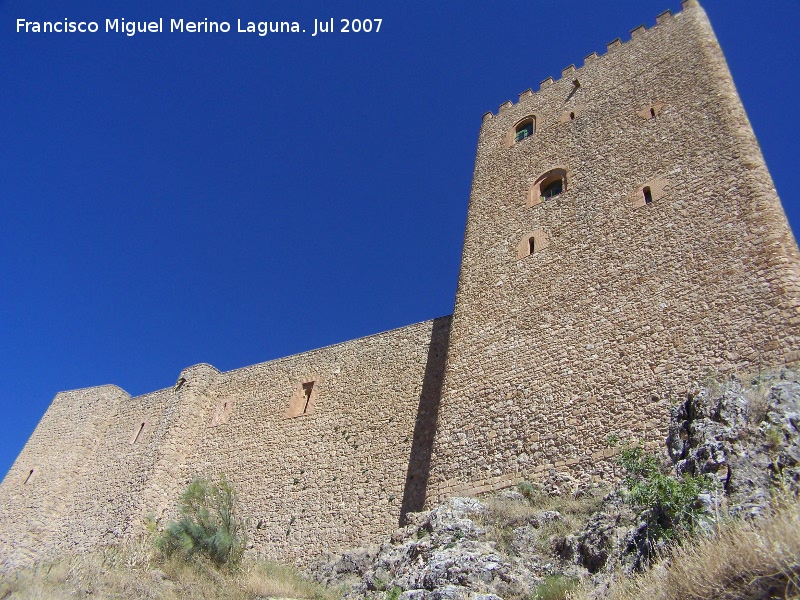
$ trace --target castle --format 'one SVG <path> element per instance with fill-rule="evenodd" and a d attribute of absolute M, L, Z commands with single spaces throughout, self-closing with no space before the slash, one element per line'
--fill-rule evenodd
<path fill-rule="evenodd" d="M 225 474 L 238 491 L 254 552 L 280 560 L 304 562 L 323 552 L 379 540 L 401 523 L 404 515 L 447 496 L 501 489 L 525 479 L 570 486 L 613 478 L 613 455 L 607 436 L 642 440 L 652 448 L 662 443 L 668 403 L 709 372 L 750 371 L 800 360 L 800 254 L 711 26 L 696 0 L 684 0 L 680 14 L 659 14 L 655 27 L 633 29 L 629 42 L 612 41 L 603 55 L 589 54 L 580 68 L 572 66 L 482 119 L 454 315 L 228 372 L 203 364 L 184 369 L 173 386 L 134 398 L 114 385 L 58 393 L 0 487 L 0 565 L 6 569 L 33 562 L 59 551 L 80 551 L 140 533 L 145 517 L 172 518 L 179 494 L 193 477 Z"/>

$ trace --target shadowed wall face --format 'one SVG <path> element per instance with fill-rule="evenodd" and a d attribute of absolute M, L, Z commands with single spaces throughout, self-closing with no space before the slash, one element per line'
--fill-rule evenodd
<path fill-rule="evenodd" d="M 400 515 L 399 526 L 405 525 L 405 514 L 423 510 L 428 483 L 433 441 L 437 423 L 440 398 L 451 323 L 451 317 L 444 317 L 434 321 L 431 341 L 419 405 L 417 410 Z"/>
<path fill-rule="evenodd" d="M 636 29 L 630 42 L 610 44 L 606 55 L 588 57 L 582 69 L 567 69 L 560 81 L 545 81 L 537 94 L 523 94 L 518 104 L 502 106 L 498 115 L 486 115 L 480 135 L 429 488 L 431 502 L 446 495 L 510 486 L 521 479 L 548 480 L 568 488 L 613 476 L 607 435 L 662 444 L 668 399 L 711 371 L 752 370 L 798 358 L 798 251 L 720 50 L 703 10 L 690 0 L 679 15 L 662 15 L 652 30 Z M 537 124 L 533 133 L 515 140 L 514 132 L 531 119 Z"/>
<path fill-rule="evenodd" d="M 193 478 L 225 475 L 237 490 L 254 552 L 282 561 L 307 560 L 321 553 L 376 541 L 397 526 L 403 506 L 407 505 L 406 478 L 412 472 L 424 482 L 427 463 L 415 457 L 429 455 L 435 414 L 423 424 L 417 419 L 421 409 L 428 415 L 438 400 L 450 319 L 444 318 L 225 373 L 203 364 L 184 369 L 174 387 L 133 398 L 113 385 L 59 394 L 0 488 L 0 548 L 3 568 L 12 568 L 67 549 L 88 549 L 142 532 L 148 515 L 164 521 L 177 516 L 175 510 L 180 493 Z M 414 487 L 414 506 L 421 505 L 425 485 Z"/>
<path fill-rule="evenodd" d="M 225 473 L 238 491 L 241 504 L 251 523 L 249 534 L 256 552 L 280 560 L 306 560 L 322 552 L 375 542 L 397 526 L 404 500 L 406 477 L 418 448 L 414 433 L 420 406 L 429 406 L 438 395 L 441 383 L 443 351 L 449 331 L 449 318 L 444 318 L 222 374 L 208 387 L 203 423 L 194 449 L 186 457 L 186 468 L 178 480 L 188 481 L 192 476 Z M 234 406 L 225 424 L 210 426 L 213 416 L 225 403 Z M 171 515 L 170 505 L 150 508 L 157 514 Z"/>

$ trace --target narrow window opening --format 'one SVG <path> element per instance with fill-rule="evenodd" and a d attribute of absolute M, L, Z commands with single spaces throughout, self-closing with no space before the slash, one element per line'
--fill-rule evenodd
<path fill-rule="evenodd" d="M 651 107 L 650 110 L 650 112 L 651 118 L 655 118 L 656 116 L 655 108 Z"/>
<path fill-rule="evenodd" d="M 303 384 L 304 403 L 303 414 L 307 414 L 308 410 L 314 383 L 311 382 Z"/>
<path fill-rule="evenodd" d="M 317 381 L 313 380 L 303 382 L 301 379 L 290 397 L 288 407 L 284 417 L 291 418 L 313 414 L 318 397 L 318 392 L 315 386 Z"/>
<path fill-rule="evenodd" d="M 26 485 L 29 481 L 33 475 L 34 471 L 35 470 L 31 469 L 28 474 L 25 480 L 24 481 L 23 485 Z"/>
<path fill-rule="evenodd" d="M 570 112 L 569 118 L 571 119 L 569 120 L 574 120 L 575 118 L 575 114 L 574 112 Z"/>
<path fill-rule="evenodd" d="M 141 437 L 143 430 L 145 426 L 145 422 L 142 422 L 136 435 L 134 439 L 134 444 L 138 443 Z"/>
<path fill-rule="evenodd" d="M 562 193 L 563 191 L 563 180 L 559 177 L 553 181 L 542 187 L 541 192 L 541 196 L 542 200 L 550 199 Z"/>
<path fill-rule="evenodd" d="M 540 253 L 546 250 L 549 244 L 547 235 L 542 229 L 527 232 L 519 241 L 516 245 L 516 255 L 518 260 L 522 259 L 535 253 Z"/>
<path fill-rule="evenodd" d="M 534 129 L 534 123 L 532 119 L 520 123 L 516 128 L 515 142 L 519 142 L 533 135 Z"/>
<path fill-rule="evenodd" d="M 643 192 L 645 203 L 645 204 L 649 204 L 653 201 L 651 189 L 649 186 L 647 186 L 643 188 Z"/>

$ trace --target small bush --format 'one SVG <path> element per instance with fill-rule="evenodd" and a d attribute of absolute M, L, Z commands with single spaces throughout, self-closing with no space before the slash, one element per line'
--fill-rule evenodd
<path fill-rule="evenodd" d="M 181 496 L 178 509 L 181 519 L 176 522 L 170 522 L 162 533 L 156 538 L 156 546 L 168 557 L 178 553 L 189 557 L 196 554 L 202 554 L 218 566 L 224 565 L 235 566 L 240 562 L 245 546 L 244 522 L 236 513 L 236 496 L 234 488 L 221 476 L 218 481 L 213 482 L 203 479 L 195 479 L 186 489 Z"/>
<path fill-rule="evenodd" d="M 386 592 L 386 600 L 398 600 L 403 591 L 399 586 L 393 586 L 390 590 Z"/>
<path fill-rule="evenodd" d="M 533 483 L 527 481 L 523 481 L 518 484 L 517 489 L 531 504 L 537 504 L 541 499 L 543 495 L 541 488 Z"/>
<path fill-rule="evenodd" d="M 547 575 L 544 580 L 532 593 L 529 600 L 563 600 L 568 597 L 569 592 L 573 590 L 577 584 L 577 580 L 567 577 L 559 575 Z"/>
<path fill-rule="evenodd" d="M 650 544 L 663 539 L 672 539 L 679 533 L 693 533 L 700 517 L 701 507 L 698 497 L 703 490 L 713 486 L 708 476 L 694 477 L 687 475 L 680 479 L 662 472 L 656 455 L 646 455 L 641 447 L 629 447 L 622 450 L 619 463 L 627 472 L 623 482 L 628 491 L 624 499 L 635 507 L 646 511 L 645 517 L 647 521 L 647 540 Z"/>
<path fill-rule="evenodd" d="M 780 427 L 775 425 L 769 425 L 764 428 L 765 442 L 767 446 L 770 450 L 774 450 L 780 446 L 784 441 L 783 433 Z"/>

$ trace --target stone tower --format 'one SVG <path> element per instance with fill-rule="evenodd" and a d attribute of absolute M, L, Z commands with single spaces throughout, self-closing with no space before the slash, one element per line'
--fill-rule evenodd
<path fill-rule="evenodd" d="M 756 140 L 707 17 L 696 1 L 688 0 L 679 14 L 662 13 L 654 28 L 634 28 L 630 42 L 611 41 L 604 56 L 588 55 L 582 68 L 567 67 L 559 80 L 546 79 L 537 93 L 524 92 L 517 104 L 505 103 L 497 115 L 486 113 L 481 127 L 429 484 L 428 503 L 444 495 L 503 487 L 523 478 L 573 484 L 610 475 L 608 435 L 662 444 L 667 403 L 692 382 L 711 372 L 751 371 L 798 358 L 798 251 Z"/>

